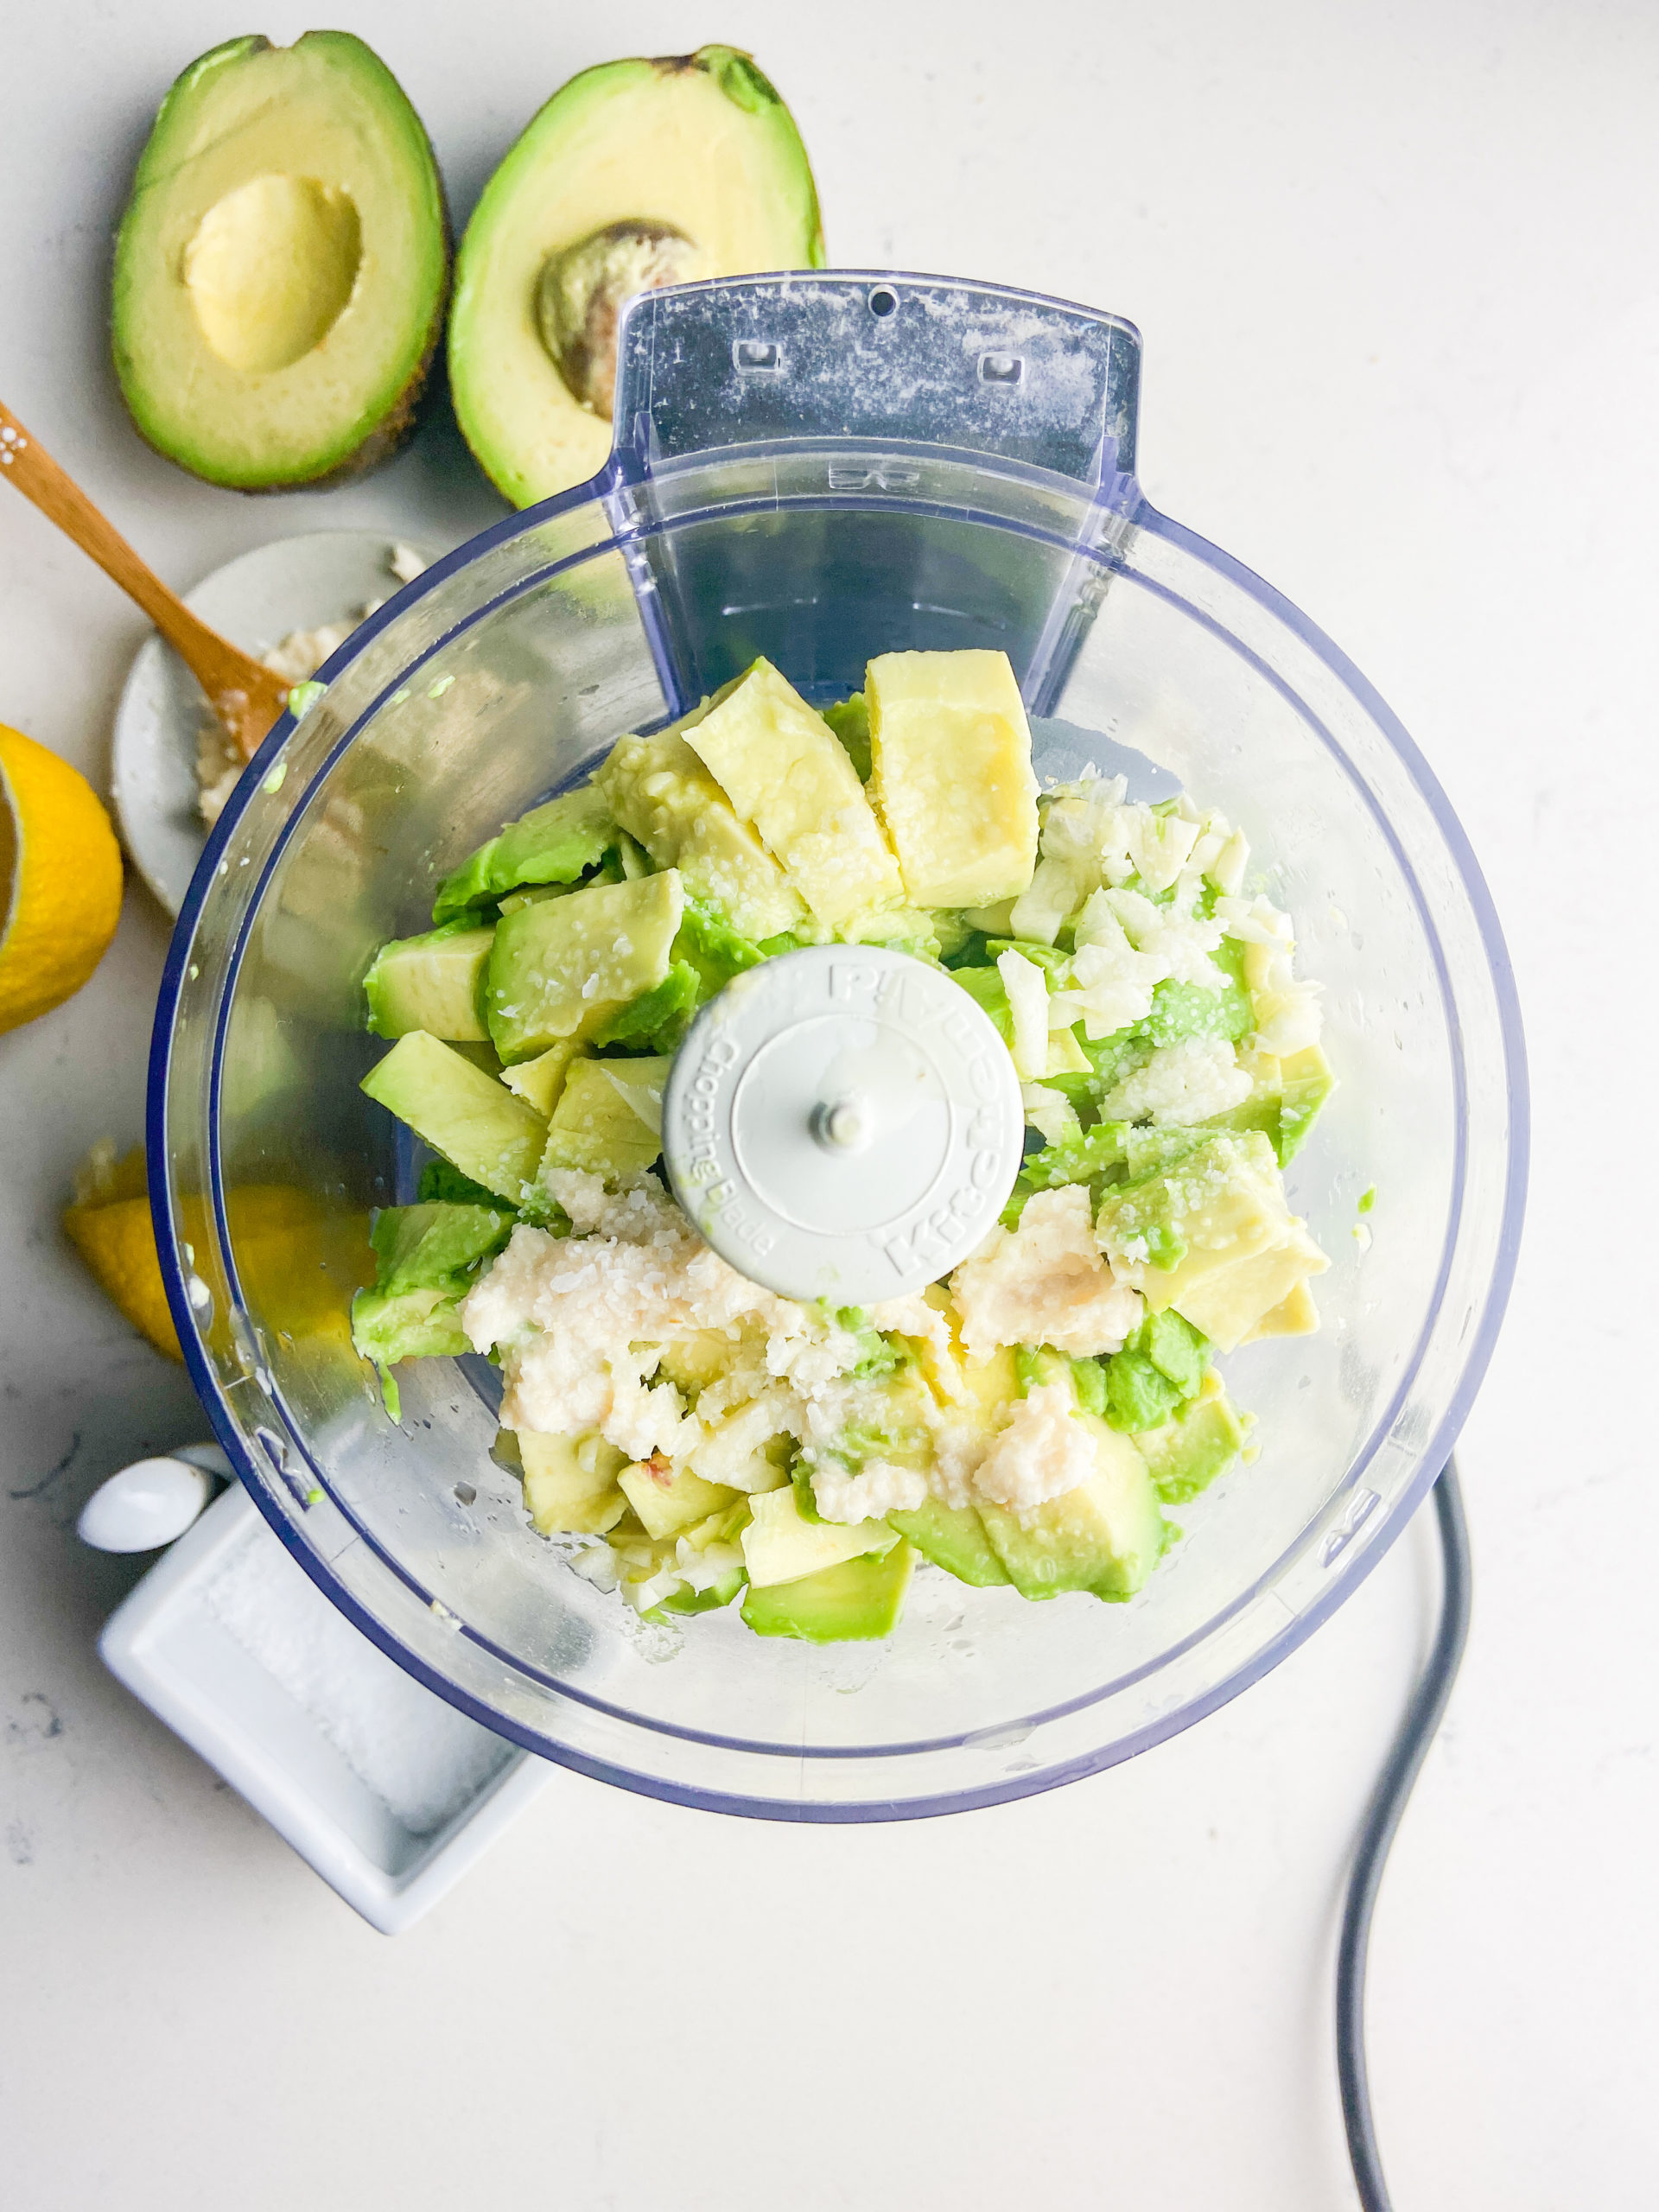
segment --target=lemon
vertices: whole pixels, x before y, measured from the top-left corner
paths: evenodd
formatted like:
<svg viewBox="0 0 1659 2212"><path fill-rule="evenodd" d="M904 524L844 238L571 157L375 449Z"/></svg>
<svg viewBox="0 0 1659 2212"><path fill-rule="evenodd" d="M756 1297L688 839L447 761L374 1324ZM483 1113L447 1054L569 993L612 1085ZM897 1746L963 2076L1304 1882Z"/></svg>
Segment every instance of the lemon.
<svg viewBox="0 0 1659 2212"><path fill-rule="evenodd" d="M367 1213L325 1207L312 1193L288 1185L252 1185L226 1193L226 1212L242 1287L262 1321L290 1345L351 1347L350 1311L353 1292L375 1278ZM183 1357L164 1291L148 1195L145 1154L139 1147L118 1160L113 1142L106 1138L94 1146L77 1172L73 1200L62 1215L63 1228L107 1296L158 1351L178 1361ZM209 1233L202 1199L187 1193L178 1200L180 1224L188 1241L205 1246ZM217 1342L222 1322L206 1331L210 1346Z"/></svg>
<svg viewBox="0 0 1659 2212"><path fill-rule="evenodd" d="M115 934L123 888L122 860L109 817L86 780L56 753L0 724L0 1033L15 1028L64 1001L87 981Z"/></svg>
<svg viewBox="0 0 1659 2212"><path fill-rule="evenodd" d="M148 1196L144 1154L137 1147L118 1162L113 1144L106 1139L94 1147L77 1174L74 1199L63 1214L63 1227L100 1286L124 1316L166 1356L181 1362L182 1355L164 1292Z"/></svg>

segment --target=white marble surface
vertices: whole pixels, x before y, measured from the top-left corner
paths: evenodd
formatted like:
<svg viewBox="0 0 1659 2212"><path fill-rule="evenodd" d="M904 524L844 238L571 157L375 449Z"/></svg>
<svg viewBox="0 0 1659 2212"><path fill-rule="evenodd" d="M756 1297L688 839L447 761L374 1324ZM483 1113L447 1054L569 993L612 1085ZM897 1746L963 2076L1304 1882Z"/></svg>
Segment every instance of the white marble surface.
<svg viewBox="0 0 1659 2212"><path fill-rule="evenodd" d="M836 257L996 276L1127 311L1147 334L1143 472L1152 498L1261 569L1337 637L1406 720L1462 809L1511 934L1535 1064L1538 1173L1510 1326L1463 1452L1478 1571L1471 1656L1387 1881L1373 1973L1375 2094L1400 2212L1633 2212L1655 2202L1655 1472L1651 1437L1650 1055L1659 430L1659 14L1635 0L1402 0L1393 6L1179 0L1154 9L845 0L832 12L741 0L707 19L653 0L600 20L519 0L458 12L421 0L358 0L344 20L379 47L426 118L460 213L543 92L592 60L721 36L753 46L792 101L814 154ZM1349 2203L1328 2035L1334 1911L1351 1834L1428 1629L1435 1583L1427 1530L1415 1529L1339 1618L1256 1691L1147 1759L1039 1801L941 1824L805 1833L685 1815L563 1776L489 1860L410 1937L375 1937L97 1665L93 1635L136 1568L79 1549L72 1518L91 1486L123 1460L201 1431L188 1387L99 1301L54 1221L74 1160L99 1134L135 1138L163 922L134 886L115 949L76 1001L0 1046L0 1946L5 2201L35 2212L362 2205L622 2208L1146 2206L1176 2212L1317 2212ZM188 58L244 26L198 0L66 0L6 19L7 129L0 140L0 393L178 584L270 535L334 524L460 537L499 510L443 428L359 488L254 502L190 482L138 443L115 396L101 334L110 232L153 104ZM111 707L142 621L32 511L0 492L0 715L105 779Z"/></svg>

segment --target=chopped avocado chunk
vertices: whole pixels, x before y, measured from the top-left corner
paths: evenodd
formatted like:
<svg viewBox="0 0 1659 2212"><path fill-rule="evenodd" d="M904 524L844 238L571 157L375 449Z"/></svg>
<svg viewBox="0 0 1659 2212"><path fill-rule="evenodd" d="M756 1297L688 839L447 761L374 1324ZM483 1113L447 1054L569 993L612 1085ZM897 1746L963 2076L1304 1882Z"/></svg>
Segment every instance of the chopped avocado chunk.
<svg viewBox="0 0 1659 2212"><path fill-rule="evenodd" d="M971 1506L952 1508L931 1499L918 1509L887 1515L888 1522L925 1557L971 1586L1006 1586L1010 1578L988 1539L978 1512Z"/></svg>
<svg viewBox="0 0 1659 2212"><path fill-rule="evenodd" d="M1325 1056L1317 1045L1283 1058L1280 1063L1281 1085L1277 1148L1281 1166L1287 1165L1299 1151L1334 1085L1334 1077Z"/></svg>
<svg viewBox="0 0 1659 2212"><path fill-rule="evenodd" d="M702 715L683 726L686 741L724 791L738 817L752 825L781 865L812 912L830 928L838 928L854 916L901 904L904 889L897 864L850 760L822 716L816 713L770 663L761 658Z"/></svg>
<svg viewBox="0 0 1659 2212"><path fill-rule="evenodd" d="M459 1356L473 1350L458 1319L467 1285L435 1283L393 1292L380 1288L361 1289L354 1294L352 1308L352 1341L359 1354L384 1370L407 1358ZM397 1417L392 1403L387 1408Z"/></svg>
<svg viewBox="0 0 1659 2212"><path fill-rule="evenodd" d="M1107 1190L1096 1219L1101 1244L1116 1272L1142 1291L1153 1312L1173 1306L1223 1351L1230 1351L1307 1276L1323 1270L1329 1262L1287 1207L1272 1145L1260 1132L1214 1135L1172 1168L1146 1180Z"/></svg>
<svg viewBox="0 0 1659 2212"><path fill-rule="evenodd" d="M283 48L256 35L232 39L192 62L168 92L138 164L116 244L111 319L115 365L132 420L150 446L200 478L245 491L316 484L359 474L389 458L406 433L442 329L448 282L448 233L442 188L427 134L393 75L365 43L344 31L312 31Z"/></svg>
<svg viewBox="0 0 1659 2212"><path fill-rule="evenodd" d="M672 1052L683 1038L698 1003L702 988L698 970L689 963L676 958L661 981L611 1014L593 1033L593 1043L598 1046L614 1045L646 1047L658 1054Z"/></svg>
<svg viewBox="0 0 1659 2212"><path fill-rule="evenodd" d="M1095 1471L1079 1486L1020 1516L1005 1508L983 1503L979 1510L988 1539L1020 1595L1034 1599L1084 1589L1109 1600L1129 1597L1144 1584L1165 1548L1168 1535L1145 1459L1132 1442L1096 1419L1077 1414L1087 1424L1096 1446Z"/></svg>
<svg viewBox="0 0 1659 2212"><path fill-rule="evenodd" d="M371 1033L393 1039L416 1029L452 1042L483 1042L489 1038L482 1011L482 988L494 930L452 922L423 935L383 944L364 981Z"/></svg>
<svg viewBox="0 0 1659 2212"><path fill-rule="evenodd" d="M767 956L761 947L745 937L698 900L688 896L683 903L681 927L672 949L676 961L688 963L697 973L704 995L711 995L735 976L758 964Z"/></svg>
<svg viewBox="0 0 1659 2212"><path fill-rule="evenodd" d="M613 1063L585 1058L573 1061L548 1128L541 1170L575 1169L602 1176L608 1183L624 1186L633 1182L653 1163L660 1150L660 1134L641 1113L622 1076L625 1070L638 1084L643 1072L660 1084L666 1077L668 1061L627 1060Z"/></svg>
<svg viewBox="0 0 1659 2212"><path fill-rule="evenodd" d="M866 684L873 762L870 786L902 870L906 896L915 906L973 907L1020 895L1031 883L1037 855L1038 817L1029 729L1019 688L1006 653L985 651L886 653L869 662Z"/></svg>
<svg viewBox="0 0 1659 2212"><path fill-rule="evenodd" d="M442 1202L498 1208L503 1204L499 1196L459 1171L448 1160L435 1158L427 1160L422 1170L416 1192L416 1204Z"/></svg>
<svg viewBox="0 0 1659 2212"><path fill-rule="evenodd" d="M1235 1461L1243 1443L1244 1427L1213 1372L1205 1391L1186 1402L1167 1423L1136 1436L1136 1445L1145 1458L1160 1499L1176 1504L1199 1494Z"/></svg>
<svg viewBox="0 0 1659 2212"><path fill-rule="evenodd" d="M991 1020L1006 1044L1012 1042L1013 1016L1002 976L995 967L961 966L947 970L954 981L972 996Z"/></svg>
<svg viewBox="0 0 1659 2212"><path fill-rule="evenodd" d="M560 88L531 120L486 186L460 249L448 351L455 414L467 442L503 495L522 507L594 476L610 452L612 401L603 373L604 338L641 273L632 242L647 227L673 232L690 251L675 255L674 269L708 278L823 265L824 251L817 195L804 149L789 111L752 58L728 46L707 45L691 55L613 61L583 72ZM659 284L667 272L659 255L645 275ZM572 298L560 321L559 293Z"/></svg>
<svg viewBox="0 0 1659 2212"><path fill-rule="evenodd" d="M826 707L823 710L823 718L847 753L861 783L868 784L872 772L868 710L863 693L855 693L846 700Z"/></svg>
<svg viewBox="0 0 1659 2212"><path fill-rule="evenodd" d="M449 1286L505 1246L514 1225L514 1213L506 1207L438 1202L381 1210L370 1233L377 1261L377 1288L393 1295L412 1289Z"/></svg>
<svg viewBox="0 0 1659 2212"><path fill-rule="evenodd" d="M1080 1135L1058 1145L1049 1145L1030 1157L1021 1167L1021 1179L1032 1189L1046 1189L1073 1183L1090 1183L1110 1174L1123 1164L1129 1132L1125 1123L1099 1122Z"/></svg>
<svg viewBox="0 0 1659 2212"><path fill-rule="evenodd" d="M504 918L497 927L487 972L485 1007L492 1035L503 1060L511 1064L540 1055L564 1037L591 1034L623 1007L664 980L670 964L670 949L680 923L682 893L678 874L670 871L633 881L592 885L558 900L530 906Z"/></svg>
<svg viewBox="0 0 1659 2212"><path fill-rule="evenodd" d="M574 1437L521 1431L517 1432L526 1507L538 1532L546 1536L556 1533L602 1534L617 1524L628 1505L616 1479L626 1464L625 1455L594 1432Z"/></svg>
<svg viewBox="0 0 1659 2212"><path fill-rule="evenodd" d="M673 1536L731 1505L738 1495L733 1489L711 1484L685 1469L672 1477L658 1474L647 1465L626 1466L619 1478L620 1489L652 1540L658 1541Z"/></svg>
<svg viewBox="0 0 1659 2212"><path fill-rule="evenodd" d="M751 1586L743 1599L742 1618L752 1631L760 1636L791 1637L817 1643L880 1639L892 1633L900 1618L915 1557L909 1544L897 1541L882 1554L853 1557L780 1586Z"/></svg>
<svg viewBox="0 0 1659 2212"><path fill-rule="evenodd" d="M619 831L602 795L590 784L541 804L504 827L444 879L432 909L436 924L493 903L525 886L563 887L575 883L615 845Z"/></svg>
<svg viewBox="0 0 1659 2212"><path fill-rule="evenodd" d="M1113 1428L1131 1435L1160 1427L1182 1402L1182 1393L1142 1351L1127 1347L1110 1357L1105 1370L1105 1418Z"/></svg>
<svg viewBox="0 0 1659 2212"><path fill-rule="evenodd" d="M758 944L791 930L804 918L804 903L752 828L740 820L722 791L682 734L683 725L650 737L629 736L620 741L594 777L616 818L660 868L677 869L686 893L744 937Z"/></svg>
<svg viewBox="0 0 1659 2212"><path fill-rule="evenodd" d="M870 1519L855 1524L810 1523L800 1515L793 1486L785 1486L752 1496L752 1518L741 1536L746 1567L752 1586L758 1589L795 1580L869 1552L886 1552L899 1541L886 1521Z"/></svg>
<svg viewBox="0 0 1659 2212"><path fill-rule="evenodd" d="M532 1059L519 1062L503 1071L501 1079L506 1086L545 1116L551 1116L563 1087L571 1062L586 1052L585 1042L577 1037L563 1038Z"/></svg>
<svg viewBox="0 0 1659 2212"><path fill-rule="evenodd" d="M362 1080L360 1089L407 1123L463 1173L517 1205L539 1166L549 1126L542 1116L445 1044L419 1031L402 1037Z"/></svg>

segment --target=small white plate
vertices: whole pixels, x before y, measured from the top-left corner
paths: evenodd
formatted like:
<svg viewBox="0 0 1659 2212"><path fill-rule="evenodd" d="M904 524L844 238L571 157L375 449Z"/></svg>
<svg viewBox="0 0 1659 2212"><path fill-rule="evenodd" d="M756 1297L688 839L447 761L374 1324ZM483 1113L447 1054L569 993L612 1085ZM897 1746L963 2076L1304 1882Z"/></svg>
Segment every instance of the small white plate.
<svg viewBox="0 0 1659 2212"><path fill-rule="evenodd" d="M445 1726L441 1758L453 1760L457 1732L474 1732L488 1769L435 1831L413 1830L351 1765L317 1718L216 1613L210 1593L229 1564L253 1544L282 1554L282 1546L240 1484L233 1483L153 1567L108 1620L99 1642L99 1656L115 1675L238 1790L353 1909L383 1934L403 1933L441 1897L552 1778L552 1766L454 1712L433 1694L405 1678L404 1700L427 1700ZM295 1603L317 1616L319 1635L344 1625L297 1565L283 1554L276 1572L294 1576ZM394 1673L393 1663L363 1637L356 1668Z"/></svg>
<svg viewBox="0 0 1659 2212"><path fill-rule="evenodd" d="M208 835L197 808L196 762L199 733L210 711L194 678L159 635L152 635L137 653L120 699L114 730L112 794L122 836L134 866L168 914L176 917ZM271 541L213 571L185 596L185 604L225 636L257 657L270 651L289 632L348 620L372 601L386 599L401 588L389 564L394 543L406 544L429 564L441 550L421 541L368 531L330 531Z"/></svg>

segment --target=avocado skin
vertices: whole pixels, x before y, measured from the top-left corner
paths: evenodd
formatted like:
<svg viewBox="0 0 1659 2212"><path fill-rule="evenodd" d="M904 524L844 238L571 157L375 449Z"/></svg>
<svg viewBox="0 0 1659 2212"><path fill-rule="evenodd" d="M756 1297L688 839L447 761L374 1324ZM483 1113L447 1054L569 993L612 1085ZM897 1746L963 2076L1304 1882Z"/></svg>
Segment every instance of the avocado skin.
<svg viewBox="0 0 1659 2212"><path fill-rule="evenodd" d="M453 280L454 230L445 188L429 138L419 123L434 180L442 237L442 271L418 359L388 410L346 454L314 472L296 471L265 480L243 481L210 471L152 435L137 396L134 364L122 341L118 306L123 251L130 247L143 193L163 175L161 153L169 121L219 71L277 49L265 35L251 33L224 41L188 65L163 96L139 161L117 232L114 252L117 283L111 299L110 336L114 367L134 429L149 448L200 480L252 495L301 490L322 490L368 475L389 462L433 407L436 387L429 385L430 372L446 328ZM306 31L295 45L325 42L361 48L390 78L373 50L349 32Z"/></svg>

